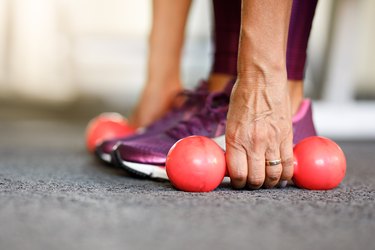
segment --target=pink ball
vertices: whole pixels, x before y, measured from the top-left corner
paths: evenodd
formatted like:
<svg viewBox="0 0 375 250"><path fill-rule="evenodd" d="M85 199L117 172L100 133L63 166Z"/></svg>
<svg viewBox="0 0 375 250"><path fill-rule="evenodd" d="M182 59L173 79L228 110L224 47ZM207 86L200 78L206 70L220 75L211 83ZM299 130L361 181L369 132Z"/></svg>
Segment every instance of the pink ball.
<svg viewBox="0 0 375 250"><path fill-rule="evenodd" d="M167 157L166 164L166 168L167 174L171 182L177 189L190 192L208 192L217 188L222 181L226 172L226 162L224 152L215 141L203 136L190 136L176 142L170 150Z"/></svg>

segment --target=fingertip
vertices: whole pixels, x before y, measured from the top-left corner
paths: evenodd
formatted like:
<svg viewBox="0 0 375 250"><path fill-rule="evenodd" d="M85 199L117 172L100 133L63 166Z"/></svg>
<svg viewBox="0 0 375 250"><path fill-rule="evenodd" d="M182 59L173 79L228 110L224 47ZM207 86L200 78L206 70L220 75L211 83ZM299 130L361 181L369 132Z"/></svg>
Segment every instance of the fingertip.
<svg viewBox="0 0 375 250"><path fill-rule="evenodd" d="M280 178L283 182L284 180L288 181L292 179L294 172L294 158L289 156L284 156L283 165L283 169L281 174L281 178Z"/></svg>
<svg viewBox="0 0 375 250"><path fill-rule="evenodd" d="M283 169L281 176L281 180L284 181L288 181L292 179L294 171L294 162L293 147L293 143L292 138L288 139L288 140L281 144L280 151L282 161Z"/></svg>
<svg viewBox="0 0 375 250"><path fill-rule="evenodd" d="M246 181L242 181L242 180L235 179L231 177L231 186L235 189L243 189L246 185Z"/></svg>
<svg viewBox="0 0 375 250"><path fill-rule="evenodd" d="M234 189L242 189L246 186L247 174L248 174L247 170L247 166L246 153L243 152L239 150L231 148L232 147L227 146L226 157L227 165L227 169L229 176L231 180L231 184Z"/></svg>
<svg viewBox="0 0 375 250"><path fill-rule="evenodd" d="M251 176L250 174L247 180L247 187L252 190L256 190L261 188L264 184L265 180L265 176L256 172L251 172L249 169L249 173L253 173L252 174Z"/></svg>

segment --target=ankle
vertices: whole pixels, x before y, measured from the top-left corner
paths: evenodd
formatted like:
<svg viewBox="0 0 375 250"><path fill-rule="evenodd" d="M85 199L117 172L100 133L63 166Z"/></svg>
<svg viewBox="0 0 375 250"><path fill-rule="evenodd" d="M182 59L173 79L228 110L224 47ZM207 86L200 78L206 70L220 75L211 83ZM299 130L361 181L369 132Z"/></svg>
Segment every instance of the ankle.
<svg viewBox="0 0 375 250"><path fill-rule="evenodd" d="M181 89L183 85L180 77L179 74L171 73L165 74L161 74L161 72L150 72L148 73L149 77L146 80L145 88L149 88L162 90L177 89Z"/></svg>
<svg viewBox="0 0 375 250"><path fill-rule="evenodd" d="M177 95L182 89L182 84L180 81L166 82L151 81L147 81L139 99L138 103L135 108L132 114L128 121L135 127L143 127L149 125L164 114L170 110Z"/></svg>
<svg viewBox="0 0 375 250"><path fill-rule="evenodd" d="M227 85L228 83L234 76L232 75L220 73L211 73L208 79L208 88L210 92L216 92L223 91Z"/></svg>
<svg viewBox="0 0 375 250"><path fill-rule="evenodd" d="M288 80L289 94L291 102L291 106L292 112L293 115L297 113L300 105L302 102L304 98L303 87L303 81L301 80Z"/></svg>

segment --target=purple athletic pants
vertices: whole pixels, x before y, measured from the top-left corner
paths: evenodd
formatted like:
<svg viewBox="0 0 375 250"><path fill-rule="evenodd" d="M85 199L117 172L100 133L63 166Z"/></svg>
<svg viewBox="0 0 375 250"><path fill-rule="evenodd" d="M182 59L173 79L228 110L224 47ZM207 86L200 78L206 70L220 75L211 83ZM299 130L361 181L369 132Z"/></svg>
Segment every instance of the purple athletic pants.
<svg viewBox="0 0 375 250"><path fill-rule="evenodd" d="M220 73L233 75L237 75L237 66L238 48L241 19L241 0L213 0L214 16L214 22L213 41L215 48L212 71L214 73ZM307 53L307 46L316 7L318 0L294 0L293 3L290 21L287 49L287 65L288 79L295 80L303 80Z"/></svg>

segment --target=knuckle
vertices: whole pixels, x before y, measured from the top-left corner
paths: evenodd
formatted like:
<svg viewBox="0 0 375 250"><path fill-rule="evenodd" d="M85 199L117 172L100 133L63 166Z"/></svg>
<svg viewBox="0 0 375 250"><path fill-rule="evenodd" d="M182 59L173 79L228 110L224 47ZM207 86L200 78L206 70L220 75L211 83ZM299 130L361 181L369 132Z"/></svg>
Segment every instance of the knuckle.
<svg viewBox="0 0 375 250"><path fill-rule="evenodd" d="M255 145L262 143L265 143L263 142L267 141L267 136L265 132L261 131L261 132L258 131L253 135L252 140Z"/></svg>
<svg viewBox="0 0 375 250"><path fill-rule="evenodd" d="M243 145L243 138L234 133L230 133L226 132L225 137L226 143L228 148L230 147L236 150L242 151L244 150Z"/></svg>
<svg viewBox="0 0 375 250"><path fill-rule="evenodd" d="M226 135L226 139L232 141L236 141L238 137L235 132L228 129L226 131L225 137Z"/></svg>
<svg viewBox="0 0 375 250"><path fill-rule="evenodd" d="M277 170L270 173L267 173L267 181L269 182L273 182L271 183L275 182L279 181L279 180L281 176L282 171L280 167L280 170Z"/></svg>
<svg viewBox="0 0 375 250"><path fill-rule="evenodd" d="M246 182L247 177L245 173L239 172L235 173L232 173L231 176L230 175L232 181L239 183Z"/></svg>
<svg viewBox="0 0 375 250"><path fill-rule="evenodd" d="M267 180L265 181L269 184L276 184L279 180L282 174L283 169L281 165L277 166L279 167L274 166L274 167L271 166L267 168L266 177Z"/></svg>
<svg viewBox="0 0 375 250"><path fill-rule="evenodd" d="M282 163L284 168L286 168L290 167L294 165L294 158L292 157L288 157L290 158L284 159Z"/></svg>
<svg viewBox="0 0 375 250"><path fill-rule="evenodd" d="M295 160L291 159L286 162L288 163L283 163L284 168L283 166L282 179L284 180L288 180L292 179L294 170L294 161Z"/></svg>
<svg viewBox="0 0 375 250"><path fill-rule="evenodd" d="M268 176L267 177L268 181L273 182L275 182L279 180L280 175L270 175Z"/></svg>
<svg viewBox="0 0 375 250"><path fill-rule="evenodd" d="M248 178L248 185L252 188L258 188L262 186L264 182L264 177L258 176L250 176L252 177Z"/></svg>
<svg viewBox="0 0 375 250"><path fill-rule="evenodd" d="M291 177L293 175L294 165L294 159L292 158L288 158L290 159L284 160L286 161L282 163L283 165L283 176L285 176L286 175Z"/></svg>

